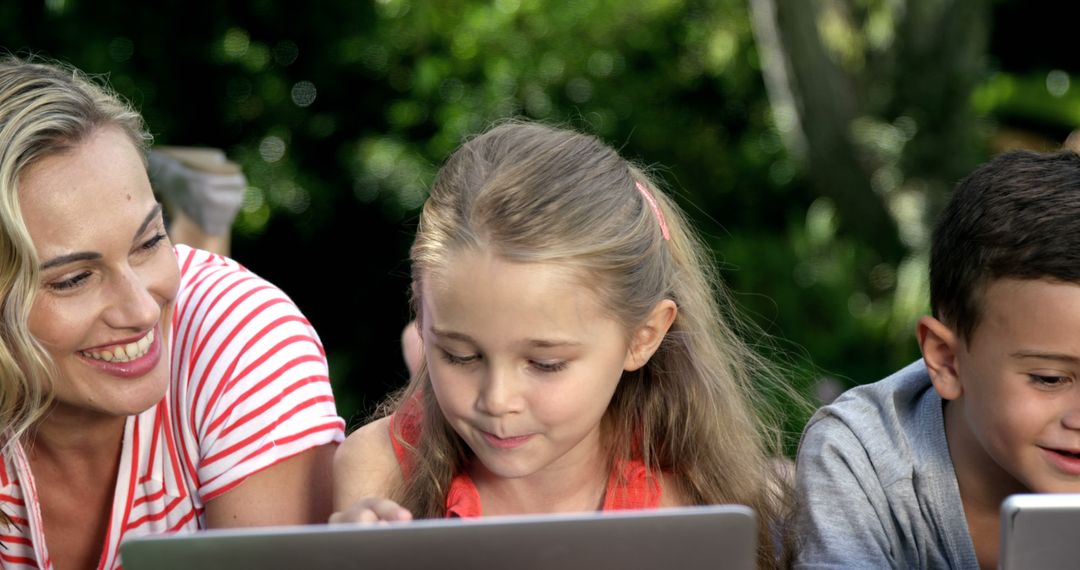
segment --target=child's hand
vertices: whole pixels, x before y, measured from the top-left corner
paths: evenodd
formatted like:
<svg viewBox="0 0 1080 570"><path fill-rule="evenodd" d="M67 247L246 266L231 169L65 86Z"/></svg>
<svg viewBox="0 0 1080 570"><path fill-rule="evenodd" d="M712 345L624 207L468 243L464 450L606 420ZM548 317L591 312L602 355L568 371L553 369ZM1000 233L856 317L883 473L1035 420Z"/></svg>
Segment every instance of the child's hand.
<svg viewBox="0 0 1080 570"><path fill-rule="evenodd" d="M367 497L354 503L344 510L333 513L329 520L329 524L350 523L371 523L401 521L409 521L413 518L411 512L391 500L377 497Z"/></svg>

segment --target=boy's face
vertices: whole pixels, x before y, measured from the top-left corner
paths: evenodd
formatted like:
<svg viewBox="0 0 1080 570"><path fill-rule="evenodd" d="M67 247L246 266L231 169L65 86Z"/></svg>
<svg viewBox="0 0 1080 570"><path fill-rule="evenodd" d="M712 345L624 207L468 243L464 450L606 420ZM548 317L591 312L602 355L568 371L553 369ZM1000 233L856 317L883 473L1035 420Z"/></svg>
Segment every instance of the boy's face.
<svg viewBox="0 0 1080 570"><path fill-rule="evenodd" d="M947 424L950 430L970 431L961 438L950 432L950 442L965 440L978 443L951 452L955 460L962 458L968 469L979 469L985 481L1003 491L1060 492L1080 492L1080 284L1041 280L1000 279L985 287L982 303L982 318L969 341L957 343L955 367L960 393L946 413L959 421Z"/></svg>

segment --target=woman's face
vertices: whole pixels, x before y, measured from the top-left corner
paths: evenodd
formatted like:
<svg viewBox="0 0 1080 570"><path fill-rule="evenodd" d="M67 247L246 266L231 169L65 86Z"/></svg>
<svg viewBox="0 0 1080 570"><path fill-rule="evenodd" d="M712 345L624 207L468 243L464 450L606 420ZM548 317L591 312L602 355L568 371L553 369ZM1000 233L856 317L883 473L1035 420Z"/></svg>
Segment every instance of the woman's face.
<svg viewBox="0 0 1080 570"><path fill-rule="evenodd" d="M77 417L128 416L148 409L163 398L169 383L168 336L172 305L180 282L177 261L166 236L160 208L153 195L142 159L131 140L116 127L104 127L67 151L46 157L26 169L19 177L20 208L39 259L40 282L29 320L29 332L49 351L58 374L53 380L57 406L53 415L68 414Z"/></svg>

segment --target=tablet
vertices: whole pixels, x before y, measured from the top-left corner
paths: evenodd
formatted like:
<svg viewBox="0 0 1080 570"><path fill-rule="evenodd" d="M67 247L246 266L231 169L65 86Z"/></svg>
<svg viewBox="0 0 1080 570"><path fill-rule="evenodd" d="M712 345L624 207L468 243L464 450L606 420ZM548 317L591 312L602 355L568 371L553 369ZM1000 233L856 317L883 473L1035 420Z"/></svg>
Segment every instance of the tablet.
<svg viewBox="0 0 1080 570"><path fill-rule="evenodd" d="M238 568L335 570L436 569L595 570L601 568L653 570L657 568L752 570L756 564L756 525L754 511L738 504L639 511L429 520L371 526L352 525L321 525L198 531L190 534L131 537L121 545L121 559L125 570L234 570Z"/></svg>
<svg viewBox="0 0 1080 570"><path fill-rule="evenodd" d="M1021 494L1008 497L1001 507L1001 540L999 566L1002 570L1039 569L1074 569L1080 566L1076 548L1080 541L1080 494Z"/></svg>

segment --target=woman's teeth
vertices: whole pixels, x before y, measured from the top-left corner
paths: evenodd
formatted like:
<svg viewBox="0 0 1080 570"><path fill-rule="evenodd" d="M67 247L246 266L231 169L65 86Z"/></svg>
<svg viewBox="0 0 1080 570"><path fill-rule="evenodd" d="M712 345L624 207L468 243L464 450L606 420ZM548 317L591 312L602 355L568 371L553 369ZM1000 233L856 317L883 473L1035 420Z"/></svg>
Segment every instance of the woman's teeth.
<svg viewBox="0 0 1080 570"><path fill-rule="evenodd" d="M127 362L141 357L147 353L154 340L154 329L151 329L145 336L137 341L123 345L119 345L111 349L100 351L80 351L81 355L94 359L110 362Z"/></svg>

